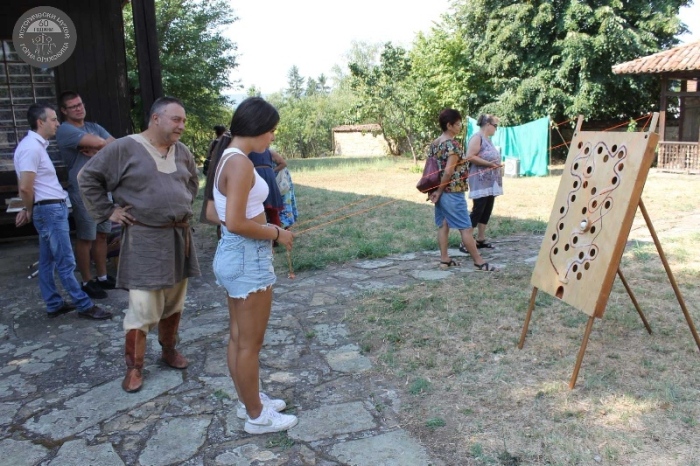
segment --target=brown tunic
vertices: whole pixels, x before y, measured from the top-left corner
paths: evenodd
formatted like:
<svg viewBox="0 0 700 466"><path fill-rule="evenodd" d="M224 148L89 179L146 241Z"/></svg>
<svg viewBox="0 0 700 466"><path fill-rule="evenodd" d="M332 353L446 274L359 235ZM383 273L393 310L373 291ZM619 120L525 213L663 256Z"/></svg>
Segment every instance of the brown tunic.
<svg viewBox="0 0 700 466"><path fill-rule="evenodd" d="M123 228L116 285L129 289L154 290L169 288L186 278L201 275L193 242L188 240L190 227L167 226L189 221L193 214L192 206L199 184L194 158L187 147L179 142L172 146L164 159L145 138L139 135L132 135L120 139L106 146L88 161L78 175L81 195L88 210L98 223L108 219L114 210L114 204L124 207L128 205L133 206L128 212L137 220L138 224ZM114 203L106 196L110 191L113 197Z"/></svg>

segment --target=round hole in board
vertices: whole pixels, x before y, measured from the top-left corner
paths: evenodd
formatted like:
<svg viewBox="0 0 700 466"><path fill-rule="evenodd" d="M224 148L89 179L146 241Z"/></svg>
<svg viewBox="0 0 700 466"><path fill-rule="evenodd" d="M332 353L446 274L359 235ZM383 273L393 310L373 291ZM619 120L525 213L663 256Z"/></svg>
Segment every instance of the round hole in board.
<svg viewBox="0 0 700 466"><path fill-rule="evenodd" d="M564 228L564 223L560 223L559 226L559 230L563 230Z"/></svg>
<svg viewBox="0 0 700 466"><path fill-rule="evenodd" d="M593 257L596 255L596 251L595 249L591 249L589 252L590 256Z"/></svg>
<svg viewBox="0 0 700 466"><path fill-rule="evenodd" d="M578 243L578 237L574 236L572 240L572 242L574 245Z"/></svg>
<svg viewBox="0 0 700 466"><path fill-rule="evenodd" d="M612 180L612 184L617 184L618 180L618 177L613 177Z"/></svg>
<svg viewBox="0 0 700 466"><path fill-rule="evenodd" d="M584 216L587 212L587 207L583 207L582 212L582 213Z"/></svg>
<svg viewBox="0 0 700 466"><path fill-rule="evenodd" d="M624 150L620 150L617 155L620 159L624 158L625 154Z"/></svg>
<svg viewBox="0 0 700 466"><path fill-rule="evenodd" d="M571 201L572 203L575 202L576 198L576 195L575 194L571 196Z"/></svg>
<svg viewBox="0 0 700 466"><path fill-rule="evenodd" d="M590 148L588 147L587 146L584 150L584 154L588 154L590 152Z"/></svg>
<svg viewBox="0 0 700 466"><path fill-rule="evenodd" d="M607 162L609 160L609 156L606 154L603 158L603 162Z"/></svg>
<svg viewBox="0 0 700 466"><path fill-rule="evenodd" d="M554 296L562 300L564 292L564 288L563 286L559 286Z"/></svg>
<svg viewBox="0 0 700 466"><path fill-rule="evenodd" d="M581 280L582 276L582 273L580 272L578 272L576 276L577 280Z"/></svg>
<svg viewBox="0 0 700 466"><path fill-rule="evenodd" d="M587 188L589 183L587 182L589 181L584 181L583 185L582 185L585 190Z"/></svg>
<svg viewBox="0 0 700 466"><path fill-rule="evenodd" d="M603 151L603 147L601 146L599 146L597 152L599 154L601 154Z"/></svg>
<svg viewBox="0 0 700 466"><path fill-rule="evenodd" d="M588 174L591 174L593 170L593 167L592 166L588 166L586 170L587 175Z"/></svg>
<svg viewBox="0 0 700 466"><path fill-rule="evenodd" d="M593 209L595 209L597 207L598 203L597 201L593 201L592 204L591 203Z"/></svg>
<svg viewBox="0 0 700 466"><path fill-rule="evenodd" d="M573 272L577 272L578 270L578 265L574 264L572 268Z"/></svg>
<svg viewBox="0 0 700 466"><path fill-rule="evenodd" d="M611 148L611 152L613 153L617 151L617 146L615 143Z"/></svg>
<svg viewBox="0 0 700 466"><path fill-rule="evenodd" d="M577 189L578 187L578 181L574 181L573 186L574 189Z"/></svg>
<svg viewBox="0 0 700 466"><path fill-rule="evenodd" d="M581 140L578 144L578 148L581 149L583 145L583 143Z"/></svg>
<svg viewBox="0 0 700 466"><path fill-rule="evenodd" d="M560 209L560 213L563 214L564 214L565 210L566 210L565 207L561 207Z"/></svg>
<svg viewBox="0 0 700 466"><path fill-rule="evenodd" d="M590 268L590 263L588 262L587 261L584 265L584 269L587 270L591 269Z"/></svg>
<svg viewBox="0 0 700 466"><path fill-rule="evenodd" d="M557 237L557 235L555 232L552 236L552 241L556 241Z"/></svg>
<svg viewBox="0 0 700 466"><path fill-rule="evenodd" d="M564 251L569 251L570 247L569 244L566 244L564 248L566 250Z"/></svg>
<svg viewBox="0 0 700 466"><path fill-rule="evenodd" d="M605 209L609 209L611 206L611 201L609 200L607 200L604 205Z"/></svg>
<svg viewBox="0 0 700 466"><path fill-rule="evenodd" d="M621 171L624 169L624 164L622 163L621 162L618 166L618 170Z"/></svg>
<svg viewBox="0 0 700 466"><path fill-rule="evenodd" d="M580 260L584 259L585 255L584 252L580 252L578 256Z"/></svg>
<svg viewBox="0 0 700 466"><path fill-rule="evenodd" d="M594 195L596 194L597 190L594 186L591 190L591 194Z"/></svg>
<svg viewBox="0 0 700 466"><path fill-rule="evenodd" d="M575 163L573 166L573 170L578 170L579 165L577 164L579 163Z"/></svg>
<svg viewBox="0 0 700 466"><path fill-rule="evenodd" d="M596 227L594 226L593 225L590 229L591 234L594 234L596 230Z"/></svg>
<svg viewBox="0 0 700 466"><path fill-rule="evenodd" d="M558 248L554 248L553 250L553 254L555 255L558 254Z"/></svg>

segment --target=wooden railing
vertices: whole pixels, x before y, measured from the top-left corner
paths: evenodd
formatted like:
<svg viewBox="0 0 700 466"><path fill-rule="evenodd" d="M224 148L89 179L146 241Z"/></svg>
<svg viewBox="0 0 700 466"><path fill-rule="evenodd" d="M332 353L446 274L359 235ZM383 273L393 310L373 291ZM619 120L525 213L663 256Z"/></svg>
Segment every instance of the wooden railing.
<svg viewBox="0 0 700 466"><path fill-rule="evenodd" d="M700 143L696 142L674 142L664 141L658 143L658 161L657 168L669 171L687 173L696 173L700 174Z"/></svg>

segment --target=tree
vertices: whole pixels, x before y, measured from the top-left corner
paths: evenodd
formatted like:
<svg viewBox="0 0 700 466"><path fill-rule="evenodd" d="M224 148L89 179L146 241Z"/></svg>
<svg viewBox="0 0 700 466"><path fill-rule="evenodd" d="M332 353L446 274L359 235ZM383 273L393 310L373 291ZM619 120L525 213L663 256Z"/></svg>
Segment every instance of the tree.
<svg viewBox="0 0 700 466"><path fill-rule="evenodd" d="M289 96L295 99L300 99L304 93L304 79L301 75L297 66L292 66L288 73L288 87L286 91Z"/></svg>
<svg viewBox="0 0 700 466"><path fill-rule="evenodd" d="M536 0L523 1L503 0L457 0L454 4L454 14L444 17L442 26L446 32L461 41L468 63L456 63L452 74L465 73L456 81L472 85L465 90L475 98L474 102L464 101L467 107L479 106L479 110L501 115L506 123L518 124L546 114L560 120L580 113L591 119L614 119L646 113L657 107L658 80L648 76L616 76L611 73L612 65L656 52L678 43L674 37L685 29L677 16L679 7L690 3L685 0Z"/></svg>
<svg viewBox="0 0 700 466"><path fill-rule="evenodd" d="M394 154L399 154L399 144L404 141L407 143L415 161L417 157L414 142L414 129L416 125L417 113L415 107L415 103L418 98L415 83L411 76L412 65L407 51L400 47L395 47L390 43L386 43L380 57L380 65L363 65L359 63L350 63L349 67L353 78L353 88L359 93L361 101L357 109L363 120L381 124L383 134Z"/></svg>
<svg viewBox="0 0 700 466"><path fill-rule="evenodd" d="M185 103L188 117L187 129L183 139L198 157L205 156L208 143L212 136L212 126L230 120L231 113L227 106L228 102L222 92L234 84L229 77L231 72L236 66L236 44L222 35L223 28L237 20L226 0L212 0L205 2L194 0L155 0L157 28L164 94L178 97ZM127 49L127 63L130 86L134 91L138 88L138 80L132 16L130 8L124 8L125 38ZM135 91L135 107L132 111L133 122L140 122L141 103Z"/></svg>

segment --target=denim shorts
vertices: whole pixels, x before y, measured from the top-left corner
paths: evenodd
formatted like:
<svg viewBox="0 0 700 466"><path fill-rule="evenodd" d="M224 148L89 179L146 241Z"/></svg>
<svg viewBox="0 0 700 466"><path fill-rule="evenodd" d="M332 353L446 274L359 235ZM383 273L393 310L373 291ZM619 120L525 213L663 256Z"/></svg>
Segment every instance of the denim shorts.
<svg viewBox="0 0 700 466"><path fill-rule="evenodd" d="M468 208L464 192L450 193L452 192L443 192L435 207L435 223L438 228L442 227L444 221L446 220L449 228L462 230L472 228L471 220L470 220Z"/></svg>
<svg viewBox="0 0 700 466"><path fill-rule="evenodd" d="M221 227L222 236L218 244L213 263L213 269L217 283L225 288L230 298L245 299L250 293L265 290L276 282L276 277L273 266L272 241L268 240L257 240L244 237L227 231L225 227Z"/></svg>
<svg viewBox="0 0 700 466"><path fill-rule="evenodd" d="M72 208L72 213L75 223L77 239L95 241L97 232L104 233L111 233L111 221L107 220L98 224L94 220L85 207L79 194L75 194L71 192L70 196Z"/></svg>

